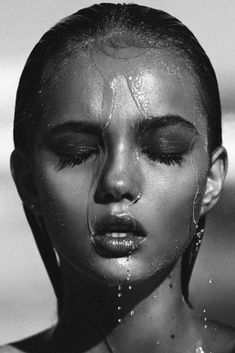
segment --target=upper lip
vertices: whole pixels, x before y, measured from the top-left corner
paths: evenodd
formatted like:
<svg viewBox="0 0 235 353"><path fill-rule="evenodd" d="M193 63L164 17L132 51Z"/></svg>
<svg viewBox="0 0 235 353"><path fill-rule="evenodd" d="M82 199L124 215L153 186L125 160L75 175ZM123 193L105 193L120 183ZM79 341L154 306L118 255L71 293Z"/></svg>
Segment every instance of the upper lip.
<svg viewBox="0 0 235 353"><path fill-rule="evenodd" d="M110 216L102 218L101 220L97 222L95 229L95 235L103 235L106 233L110 233L114 232L121 233L132 233L137 236L146 236L147 234L143 226L137 220L130 216L124 215L125 216L110 215Z"/></svg>

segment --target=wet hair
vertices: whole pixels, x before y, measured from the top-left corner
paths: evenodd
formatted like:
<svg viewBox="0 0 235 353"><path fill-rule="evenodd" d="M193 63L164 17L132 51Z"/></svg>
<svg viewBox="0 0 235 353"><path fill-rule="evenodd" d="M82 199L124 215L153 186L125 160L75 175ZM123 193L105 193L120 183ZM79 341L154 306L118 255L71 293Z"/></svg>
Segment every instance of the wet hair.
<svg viewBox="0 0 235 353"><path fill-rule="evenodd" d="M19 148L28 153L32 151L33 141L43 109L41 98L43 92L53 77L57 67L68 58L79 52L94 48L114 57L119 48L134 47L150 50L156 48L166 49L183 59L191 73L195 78L207 121L208 151L209 155L222 144L221 133L221 108L217 81L214 70L208 57L191 31L177 19L165 12L144 6L133 4L119 4L104 3L84 8L62 20L44 34L32 51L27 61L21 76L17 93L14 126L14 137L15 147ZM25 207L26 214L59 301L62 302L62 289L60 272L58 268L53 250L50 246L46 229L43 225L43 220L36 221L31 211ZM197 252L195 242L193 240L183 256L182 277L182 289L185 299L189 304L188 295L189 282ZM200 219L199 224L199 231L204 228L204 219Z"/></svg>

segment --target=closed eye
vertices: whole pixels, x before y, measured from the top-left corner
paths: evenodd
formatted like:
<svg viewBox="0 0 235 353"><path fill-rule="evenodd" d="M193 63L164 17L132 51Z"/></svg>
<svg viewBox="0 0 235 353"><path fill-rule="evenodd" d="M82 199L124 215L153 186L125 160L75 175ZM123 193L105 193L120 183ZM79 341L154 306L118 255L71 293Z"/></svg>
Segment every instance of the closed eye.
<svg viewBox="0 0 235 353"><path fill-rule="evenodd" d="M169 152L157 151L153 151L146 146L144 146L141 148L141 152L146 155L149 160L170 166L178 165L181 166L185 158L185 155L182 153L172 152L174 151Z"/></svg>
<svg viewBox="0 0 235 353"><path fill-rule="evenodd" d="M59 160L57 167L58 171L68 167L72 168L83 163L84 163L90 159L100 151L98 150L100 150L98 146L96 147L80 146L75 153L69 154L60 155Z"/></svg>

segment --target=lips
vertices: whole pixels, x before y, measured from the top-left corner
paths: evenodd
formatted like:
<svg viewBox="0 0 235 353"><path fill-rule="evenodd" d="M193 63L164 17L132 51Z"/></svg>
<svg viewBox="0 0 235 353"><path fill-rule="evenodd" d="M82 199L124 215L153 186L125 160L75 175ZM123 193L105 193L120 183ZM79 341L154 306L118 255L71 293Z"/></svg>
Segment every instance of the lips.
<svg viewBox="0 0 235 353"><path fill-rule="evenodd" d="M133 218L129 216L110 216L100 220L97 224L94 235L92 237L93 243L97 252L104 257L119 257L128 256L141 247L142 244L146 237L146 232L142 225L137 221Z"/></svg>

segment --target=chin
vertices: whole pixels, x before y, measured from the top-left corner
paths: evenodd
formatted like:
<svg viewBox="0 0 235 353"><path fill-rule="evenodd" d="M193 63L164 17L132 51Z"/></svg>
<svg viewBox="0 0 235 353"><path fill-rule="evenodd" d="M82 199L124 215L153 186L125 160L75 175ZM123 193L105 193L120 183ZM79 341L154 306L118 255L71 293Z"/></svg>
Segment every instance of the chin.
<svg viewBox="0 0 235 353"><path fill-rule="evenodd" d="M104 285L111 286L117 286L119 285L128 287L144 283L147 281L154 281L155 284L158 285L164 280L171 271L175 263L168 263L162 259L153 262L144 260L139 256L135 255L130 256L111 258L106 258L99 256L96 257L95 261L93 261L91 265L85 266L78 266L77 269L80 273L88 279L92 281L97 282Z"/></svg>

